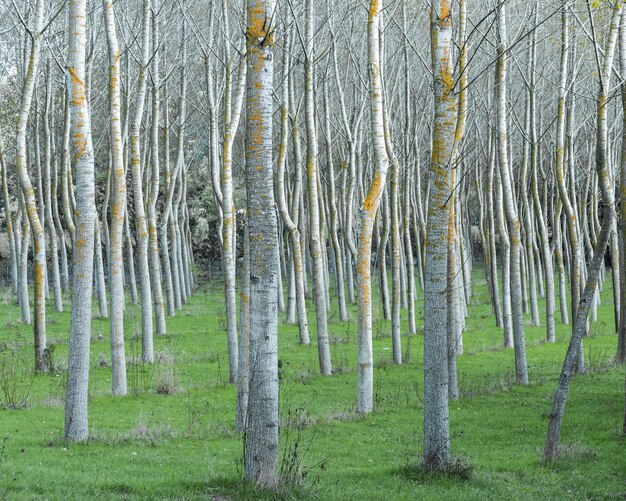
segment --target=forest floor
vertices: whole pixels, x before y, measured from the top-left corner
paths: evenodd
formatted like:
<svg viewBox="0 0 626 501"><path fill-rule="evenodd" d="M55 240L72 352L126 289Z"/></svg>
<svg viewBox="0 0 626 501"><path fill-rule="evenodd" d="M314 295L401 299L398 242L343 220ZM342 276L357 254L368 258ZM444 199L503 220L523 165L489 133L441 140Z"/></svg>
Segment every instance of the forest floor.
<svg viewBox="0 0 626 501"><path fill-rule="evenodd" d="M109 397L111 372L108 321L98 318L93 324L89 409L91 437L87 444L73 444L62 440L69 313L48 312L48 334L56 368L48 375L32 376L32 327L20 324L20 311L8 291L0 292L0 402L19 404L27 397L24 408L0 410L0 499L281 499L360 500L373 499L626 499L626 437L622 434L625 370L612 364L616 348L610 282L606 282L598 321L591 324L591 337L584 340L587 373L574 379L562 431L563 457L550 464L541 459L551 401L569 339L569 326L557 324L557 344L545 344L545 328L526 326L530 387L514 385L513 350L503 350L501 330L495 326L482 273L477 269L465 340L465 354L457 359L462 399L450 404L451 452L469 467L449 475L427 473L416 468L422 451L423 401L423 335L402 338L405 364L397 367L391 363L390 322L383 321L379 311L374 314L375 411L365 418L354 414L356 382L356 308L350 307L352 321L340 323L334 302L329 324L334 376L319 377L313 308L309 307L311 346L299 346L296 326L281 323L279 333L282 433L281 461L284 475L293 478L303 473L302 485L275 493L261 492L241 482L243 439L234 429L235 386L229 385L222 284L216 281L203 285L174 319L168 319L168 335L155 339L158 362L151 366L140 364L139 308L129 305L126 315L129 397ZM422 302L418 300L416 312L421 326Z"/></svg>

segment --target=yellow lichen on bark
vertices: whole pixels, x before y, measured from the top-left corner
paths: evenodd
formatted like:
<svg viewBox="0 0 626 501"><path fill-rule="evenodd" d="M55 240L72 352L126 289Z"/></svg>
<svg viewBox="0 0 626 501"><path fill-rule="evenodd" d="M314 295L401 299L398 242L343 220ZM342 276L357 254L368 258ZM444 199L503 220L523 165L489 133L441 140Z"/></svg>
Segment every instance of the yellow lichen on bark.
<svg viewBox="0 0 626 501"><path fill-rule="evenodd" d="M379 1L377 0L371 0L370 5L369 12L370 18L377 16L379 12Z"/></svg>
<svg viewBox="0 0 626 501"><path fill-rule="evenodd" d="M380 198L382 187L382 179L380 171L377 171L374 176L371 187L365 200L363 206L370 216L373 217L377 206L378 199Z"/></svg>
<svg viewBox="0 0 626 501"><path fill-rule="evenodd" d="M86 98L86 94L84 82L80 78L77 74L76 69L71 67L67 70L69 71L72 83L72 97L71 104L78 107L84 105Z"/></svg>

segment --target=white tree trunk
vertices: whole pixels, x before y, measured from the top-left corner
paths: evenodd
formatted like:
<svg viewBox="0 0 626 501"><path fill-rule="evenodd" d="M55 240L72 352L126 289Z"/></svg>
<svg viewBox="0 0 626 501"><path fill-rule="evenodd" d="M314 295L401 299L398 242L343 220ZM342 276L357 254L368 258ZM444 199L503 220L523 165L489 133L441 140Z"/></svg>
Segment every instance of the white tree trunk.
<svg viewBox="0 0 626 501"><path fill-rule="evenodd" d="M72 129L72 139L71 150L75 168L77 188L76 205L76 229L72 261L72 290L68 371L65 408L65 438L77 441L86 441L89 435L88 426L88 386L92 307L94 247L94 226L96 215L94 169L94 156L91 135L91 121L85 81L86 23L87 15L86 0L71 0L69 8L69 55L68 60L70 105Z"/></svg>
<svg viewBox="0 0 626 501"><path fill-rule="evenodd" d="M16 160L17 174L24 198L24 207L33 235L34 290L34 325L35 369L39 372L45 372L48 367L46 352L46 322L45 299L46 251L44 228L38 212L35 194L28 172L28 164L26 138L28 121L40 59L41 33L44 22L44 0L37 0L34 13L35 24L28 60L28 68L23 85L19 113L17 119L17 142Z"/></svg>
<svg viewBox="0 0 626 501"><path fill-rule="evenodd" d="M510 242L510 271L511 277L510 292L515 362L516 381L524 385L528 384L528 371L526 357L523 318L522 278L521 273L521 225L515 202L508 155L508 133L506 109L507 90L507 76L506 53L507 36L506 27L506 13L504 5L499 7L498 24L499 39L498 52L498 58L496 70L496 79L498 138L498 156L504 199L504 207L509 228Z"/></svg>
<svg viewBox="0 0 626 501"><path fill-rule="evenodd" d="M110 337L112 376L112 396L123 396L127 394L126 362L124 340L124 266L123 255L125 215L127 203L126 196L126 179L123 158L120 81L121 71L119 59L120 52L115 25L115 19L112 1L103 0L103 7L109 59L109 90L111 158L111 174L112 188L110 237L110 257L108 265L110 296Z"/></svg>
<svg viewBox="0 0 626 501"><path fill-rule="evenodd" d="M434 82L434 115L429 202L425 246L424 339L424 463L435 468L446 468L450 462L450 445L448 395L448 347L446 290L447 286L447 232L449 217L448 203L451 191L450 174L452 166L450 162L453 153L457 115L456 99L453 91L452 62L450 58L453 25L452 16L452 6L450 0L439 0L431 6L431 46Z"/></svg>
<svg viewBox="0 0 626 501"><path fill-rule="evenodd" d="M167 332L163 299L161 266L159 250L157 219L157 202L160 184L159 130L160 124L160 84L159 23L158 14L160 10L159 0L153 0L152 13L152 29L153 39L152 44L155 49L155 53L152 57L152 106L150 178L147 201L148 244L149 264L156 330L156 334L164 336ZM184 24L183 26L183 40L185 35Z"/></svg>
<svg viewBox="0 0 626 501"><path fill-rule="evenodd" d="M248 73L246 115L246 183L248 224L250 247L250 357L249 390L244 465L244 478L266 487L276 486L279 480L277 468L278 460L278 339L277 270L279 265L277 227L273 184L272 151L273 25L275 0L247 0L247 43Z"/></svg>
<svg viewBox="0 0 626 501"><path fill-rule="evenodd" d="M313 0L306 0L306 48L305 71L305 110L307 141L307 174L310 254L313 268L313 287L316 318L317 339L320 373L324 375L332 375L332 368L328 335L327 314L327 284L324 277L323 241L322 237L320 211L320 194L318 190L318 144L315 120L315 109L313 79L314 51L315 44L314 31Z"/></svg>
<svg viewBox="0 0 626 501"><path fill-rule="evenodd" d="M361 208L361 227L357 254L358 320L358 374L356 412L361 413L370 413L373 409L373 374L372 327L371 255L372 239L376 214L380 206L389 166L384 134L383 90L380 69L380 16L382 9L381 1L371 0L369 6L368 33L369 86L371 111L370 115L374 155L374 170L370 188Z"/></svg>
<svg viewBox="0 0 626 501"><path fill-rule="evenodd" d="M141 148L140 140L141 132L141 124L144 110L147 80L147 74L150 55L150 16L151 0L143 0L141 32L141 52L138 82L136 91L135 108L131 126L130 141L130 158L135 216L135 224L137 235L137 255L141 293L142 329L142 360L151 364L154 360L153 335L152 295L148 252L148 246L149 240L143 191Z"/></svg>

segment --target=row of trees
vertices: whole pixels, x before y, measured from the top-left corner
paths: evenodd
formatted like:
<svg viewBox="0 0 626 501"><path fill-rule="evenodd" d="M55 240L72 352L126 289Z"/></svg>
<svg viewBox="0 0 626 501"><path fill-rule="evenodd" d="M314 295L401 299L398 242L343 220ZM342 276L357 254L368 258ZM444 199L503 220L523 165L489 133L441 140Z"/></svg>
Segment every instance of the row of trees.
<svg viewBox="0 0 626 501"><path fill-rule="evenodd" d="M63 293L71 290L71 320L66 409L66 437L84 441L87 437L87 388L92 312L92 292L95 284L100 316L110 318L112 374L112 395L127 395L126 360L124 344L125 280L129 285L132 302L141 302L142 361L154 362L153 336L166 334L165 315L173 316L190 295L194 286L193 259L186 191L187 166L184 148L186 71L185 40L181 35L180 93L175 166L170 166L167 112L164 125L159 116L161 107L168 105L161 98L159 25L162 14L158 1L143 3L137 41L138 67L131 104L131 47L127 48L125 98L122 102L122 52L119 44L113 3L104 1L98 13L104 18L108 64L100 65L106 72L108 95L94 97L96 57L105 53L96 48L87 26L96 13L87 14L86 2L76 1L52 5L40 0L22 10L15 6L15 15L26 35L16 65L5 68L7 78L12 72L23 81L17 118L15 158L16 182L12 186L4 154L1 158L6 227L9 241L12 286L22 310L23 323L31 323L29 292L28 255L32 235L33 258L35 369L45 373L49 364L46 341L46 299L52 290L55 310L63 311ZM106 141L108 147L96 157L91 116L95 100L104 98L107 118L99 123L109 125L98 135L98 142ZM60 14L66 9L68 13L67 57L60 58L61 41L49 32L65 23ZM104 162L100 207L96 208L96 160ZM143 126L149 79L152 99L151 124L146 131ZM132 200L128 200L126 186L128 176L132 183ZM165 166L160 165L160 148L166 152ZM65 83L55 90L55 78ZM160 188L160 177L165 173L165 186ZM167 199L157 211L159 197ZM54 46L44 51L43 42ZM107 306L107 281L110 301ZM64 71L55 71L54 63Z"/></svg>
<svg viewBox="0 0 626 501"><path fill-rule="evenodd" d="M154 362L153 335L166 334L166 322L186 301L194 289L194 248L217 233L223 273L230 383L237 384L237 426L246 436L246 477L265 485L277 484L278 418L277 330L279 313L298 327L300 344L311 343L306 307L314 307L320 375L333 375L328 326L331 310L336 308L341 322L349 319L347 304L358 303L358 356L357 413L370 413L373 406L372 324L375 299L380 301L383 318L391 321L392 361L402 365L402 314L408 318L407 336L417 334L417 290L424 290L424 462L442 469L451 464L447 402L459 397L455 358L463 353L463 334L472 294L473 264L482 260L496 324L502 328L503 347L514 349L516 382L529 384L523 316L529 314L533 325L545 325L547 342L555 342L555 322L572 323L572 335L552 413L545 455L555 457L571 375L584 369L583 340L596 313L605 274L612 274L618 362L626 362L626 268L615 204L626 191L623 107L610 98L623 93L626 68L626 23L621 1L493 2L479 5L441 0L432 3L428 25L419 5L372 0L365 10L360 3L247 1L245 8L235 2L143 0L140 5L71 1L36 0L13 6L3 20L17 44L7 45L2 87L22 89L5 96L3 121L17 124L3 129L2 182L12 284L25 323L31 323L28 281L29 251L32 245L35 369L46 371L46 298L51 293L55 310L63 309L63 292L72 291L65 435L77 441L88 438L87 403L92 290L98 301L98 314L110 317L112 395L127 394L124 340L125 290L141 307L142 360Z"/></svg>

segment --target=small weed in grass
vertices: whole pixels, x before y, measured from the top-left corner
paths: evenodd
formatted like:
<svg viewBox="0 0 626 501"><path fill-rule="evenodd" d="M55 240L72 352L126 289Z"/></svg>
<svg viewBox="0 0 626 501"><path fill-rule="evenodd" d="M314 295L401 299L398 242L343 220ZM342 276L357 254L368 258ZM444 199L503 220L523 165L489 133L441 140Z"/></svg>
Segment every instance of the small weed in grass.
<svg viewBox="0 0 626 501"><path fill-rule="evenodd" d="M546 465L554 467L561 467L566 466L572 463L582 462L583 463L592 462L596 460L598 456L597 452L586 446L579 444L561 444L558 451L556 458L549 460L544 457L541 461Z"/></svg>
<svg viewBox="0 0 626 501"><path fill-rule="evenodd" d="M166 347L163 351L159 352L155 355L156 372L155 379L155 389L158 394L163 395L173 395L178 392L179 388L175 370L175 358Z"/></svg>
<svg viewBox="0 0 626 501"><path fill-rule="evenodd" d="M20 409L27 406L31 393L35 378L35 374L30 368L25 360L26 354L24 353L23 344L19 335L15 335L14 342L3 344L0 348L0 390L2 398L2 404L4 408Z"/></svg>
<svg viewBox="0 0 626 501"><path fill-rule="evenodd" d="M111 363L110 361L104 354L100 353L98 359L96 363L96 367L101 368L109 368L111 367Z"/></svg>
<svg viewBox="0 0 626 501"><path fill-rule="evenodd" d="M398 472L399 476L413 482L423 483L431 481L434 479L450 479L460 481L468 481L473 479L475 473L473 466L461 458L455 457L447 467L435 467L422 462L416 465L404 465Z"/></svg>

